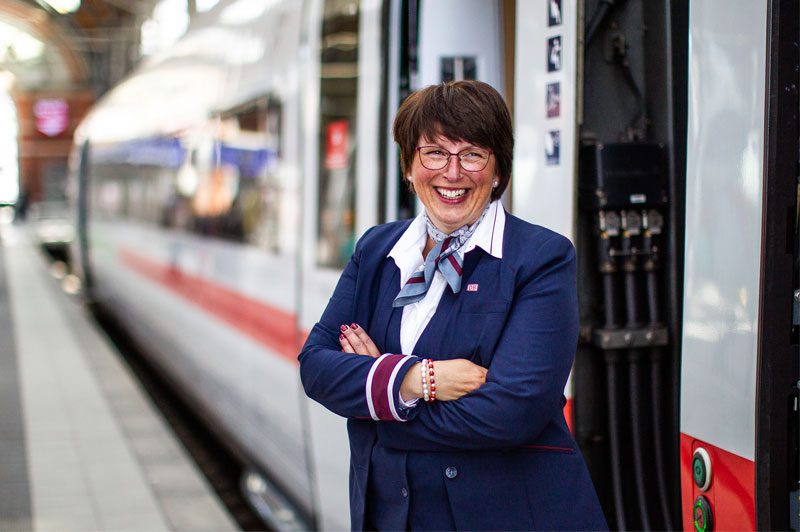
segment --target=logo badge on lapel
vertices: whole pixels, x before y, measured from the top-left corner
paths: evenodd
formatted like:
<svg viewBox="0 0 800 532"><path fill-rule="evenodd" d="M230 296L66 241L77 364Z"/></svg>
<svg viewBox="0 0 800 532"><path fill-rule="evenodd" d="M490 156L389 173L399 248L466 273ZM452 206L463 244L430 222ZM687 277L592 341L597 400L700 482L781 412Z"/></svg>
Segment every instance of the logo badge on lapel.
<svg viewBox="0 0 800 532"><path fill-rule="evenodd" d="M480 286L476 283L471 283L467 285L466 290L466 291L471 292L477 292L479 287Z"/></svg>

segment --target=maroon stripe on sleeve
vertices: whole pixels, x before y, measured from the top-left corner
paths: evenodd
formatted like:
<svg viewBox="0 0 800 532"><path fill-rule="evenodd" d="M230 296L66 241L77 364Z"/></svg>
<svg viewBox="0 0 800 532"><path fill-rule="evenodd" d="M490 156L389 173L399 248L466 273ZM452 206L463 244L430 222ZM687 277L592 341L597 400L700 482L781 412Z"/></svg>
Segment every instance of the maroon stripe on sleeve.
<svg viewBox="0 0 800 532"><path fill-rule="evenodd" d="M404 355L389 354L382 358L379 362L372 379L371 386L372 397L375 413L379 420L392 421L394 420L389 403L387 389L392 372L396 366L404 361Z"/></svg>

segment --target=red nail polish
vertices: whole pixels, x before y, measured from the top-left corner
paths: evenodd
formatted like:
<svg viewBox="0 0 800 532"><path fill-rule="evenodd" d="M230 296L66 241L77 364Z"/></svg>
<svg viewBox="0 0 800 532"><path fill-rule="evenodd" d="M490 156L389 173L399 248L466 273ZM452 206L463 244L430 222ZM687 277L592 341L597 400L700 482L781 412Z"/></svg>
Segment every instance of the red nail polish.
<svg viewBox="0 0 800 532"><path fill-rule="evenodd" d="M355 323L353 323L349 326L354 330L358 328L358 325Z"/></svg>
<svg viewBox="0 0 800 532"><path fill-rule="evenodd" d="M348 327L346 325L342 325L341 324L340 329L342 332L347 331Z"/></svg>
<svg viewBox="0 0 800 532"><path fill-rule="evenodd" d="M340 340L344 340L345 338L346 337L342 334L340 334L339 337Z"/></svg>

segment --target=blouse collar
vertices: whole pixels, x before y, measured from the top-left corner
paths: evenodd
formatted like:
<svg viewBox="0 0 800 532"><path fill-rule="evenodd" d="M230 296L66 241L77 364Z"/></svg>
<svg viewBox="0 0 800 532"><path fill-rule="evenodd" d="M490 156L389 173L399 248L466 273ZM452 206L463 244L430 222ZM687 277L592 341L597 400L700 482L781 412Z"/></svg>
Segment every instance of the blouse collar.
<svg viewBox="0 0 800 532"><path fill-rule="evenodd" d="M427 238L427 232L423 213L420 213L411 223L386 256L393 258L401 273L401 286L423 262L422 252ZM506 216L503 208L499 200L495 200L490 205L487 213L471 237L458 252L462 256L477 247L481 248L489 254L499 259L503 257L503 240Z"/></svg>

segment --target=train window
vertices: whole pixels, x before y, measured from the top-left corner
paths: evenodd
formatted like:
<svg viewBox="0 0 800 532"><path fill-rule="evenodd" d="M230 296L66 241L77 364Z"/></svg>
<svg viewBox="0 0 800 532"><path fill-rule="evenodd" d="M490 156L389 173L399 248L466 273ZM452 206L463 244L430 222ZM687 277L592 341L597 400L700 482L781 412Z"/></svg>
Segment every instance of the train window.
<svg viewBox="0 0 800 532"><path fill-rule="evenodd" d="M320 125L319 150L318 227L317 263L321 266L341 268L352 253L355 236L355 153L358 65L359 4L357 0L326 0L325 5L321 40Z"/></svg>
<svg viewBox="0 0 800 532"><path fill-rule="evenodd" d="M201 234L248 243L275 252L280 252L281 182L277 175L280 156L280 137L281 103L272 97L264 96L219 113L213 120L213 137L187 143L188 153L176 175L173 198L163 207L162 223L167 226L184 227Z"/></svg>
<svg viewBox="0 0 800 532"><path fill-rule="evenodd" d="M116 220L124 218L152 223L159 223L161 215L160 201L170 187L175 166L160 166L153 160L146 161L137 159L141 154L136 151L136 140L111 146L102 146L97 149L95 164L92 171L92 179L94 183L92 202L95 216L99 219Z"/></svg>

